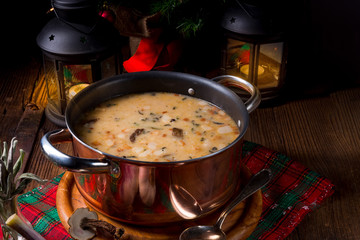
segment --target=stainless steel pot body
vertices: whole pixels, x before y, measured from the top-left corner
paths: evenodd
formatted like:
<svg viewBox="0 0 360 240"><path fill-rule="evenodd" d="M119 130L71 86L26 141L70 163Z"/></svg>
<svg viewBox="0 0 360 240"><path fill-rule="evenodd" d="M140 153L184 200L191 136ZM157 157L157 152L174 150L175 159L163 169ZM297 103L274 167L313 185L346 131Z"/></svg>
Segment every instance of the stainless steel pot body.
<svg viewBox="0 0 360 240"><path fill-rule="evenodd" d="M162 225L190 219L196 219L217 209L231 198L240 185L242 163L241 158L241 151L244 135L248 126L249 118L248 113L256 108L260 100L260 95L257 89L243 80L230 76L222 76L212 80L188 74L172 72L140 72L121 75L94 83L76 95L68 104L65 115L67 129L53 131L46 134L41 141L41 146L45 155L56 164L74 173L77 188L87 202L97 211L114 219L129 223L143 225ZM98 150L88 145L78 138L74 128L83 113L104 101L122 95L143 92L171 92L196 97L213 103L224 110L236 121L240 131L240 135L235 141L225 148L219 151L203 157L184 161L159 163L139 161L114 156ZM244 104L241 99L224 85L241 87L251 93L251 98ZM72 141L74 150L74 156L67 155L57 150L53 145L66 141Z"/></svg>

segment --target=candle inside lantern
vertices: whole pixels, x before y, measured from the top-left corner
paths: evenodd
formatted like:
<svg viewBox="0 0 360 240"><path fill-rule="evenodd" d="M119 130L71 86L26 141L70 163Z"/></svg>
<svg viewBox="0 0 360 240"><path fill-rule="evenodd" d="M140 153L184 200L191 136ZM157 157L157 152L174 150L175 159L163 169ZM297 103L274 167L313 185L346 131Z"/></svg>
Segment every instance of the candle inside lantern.
<svg viewBox="0 0 360 240"><path fill-rule="evenodd" d="M249 73L249 64L245 64L247 65L243 65L240 69L240 70L243 74L248 75ZM262 75L264 72L265 71L263 67L259 66L258 67L258 76Z"/></svg>
<svg viewBox="0 0 360 240"><path fill-rule="evenodd" d="M66 97L66 102L70 101L73 96L74 96L80 91L84 88L89 85L93 82L92 77L92 72L91 65L89 64L83 64L79 65L64 65L64 86Z"/></svg>
<svg viewBox="0 0 360 240"><path fill-rule="evenodd" d="M78 84L73 86L69 89L68 98L68 100L70 100L78 93L85 88L91 84L81 83L83 84Z"/></svg>

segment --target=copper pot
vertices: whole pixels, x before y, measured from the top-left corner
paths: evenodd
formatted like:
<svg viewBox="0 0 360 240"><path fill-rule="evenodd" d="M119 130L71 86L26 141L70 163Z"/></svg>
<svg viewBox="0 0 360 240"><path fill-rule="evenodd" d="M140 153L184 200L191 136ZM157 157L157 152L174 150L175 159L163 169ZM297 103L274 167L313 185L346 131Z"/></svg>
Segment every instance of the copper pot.
<svg viewBox="0 0 360 240"><path fill-rule="evenodd" d="M97 211L114 219L129 223L144 225L161 225L191 219L196 219L217 209L231 198L240 185L242 163L241 156L243 137L248 126L249 118L248 113L254 110L260 103L260 93L255 87L244 80L231 76L221 76L211 80L189 74L173 72L140 72L121 75L97 82L84 89L71 100L66 109L65 118L67 129L55 130L44 135L41 141L41 147L46 157L61 167L74 173L77 188L87 202ZM88 145L76 136L74 128L78 120L84 112L100 103L113 97L132 93L155 92L170 92L193 96L211 102L223 109L236 121L240 131L239 137L224 149L203 157L184 161L172 162L147 162L128 159L111 155L100 151ZM57 150L53 145L66 141L72 141L75 156L69 156ZM250 92L251 96L245 103L233 92L223 85L238 87ZM193 210L196 205L197 211Z"/></svg>

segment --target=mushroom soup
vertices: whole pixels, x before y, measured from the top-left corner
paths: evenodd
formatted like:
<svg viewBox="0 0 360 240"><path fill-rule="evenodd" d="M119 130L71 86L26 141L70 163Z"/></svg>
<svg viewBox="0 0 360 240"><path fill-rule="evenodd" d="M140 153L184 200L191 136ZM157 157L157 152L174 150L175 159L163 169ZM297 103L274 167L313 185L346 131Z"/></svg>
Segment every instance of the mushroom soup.
<svg viewBox="0 0 360 240"><path fill-rule="evenodd" d="M99 150L116 156L144 161L157 162L166 162L186 160L205 156L224 148L235 140L239 135L239 130L233 119L217 106L203 100L179 94L160 92L134 94L118 97L104 102L85 114L76 127L78 137L87 144Z"/></svg>

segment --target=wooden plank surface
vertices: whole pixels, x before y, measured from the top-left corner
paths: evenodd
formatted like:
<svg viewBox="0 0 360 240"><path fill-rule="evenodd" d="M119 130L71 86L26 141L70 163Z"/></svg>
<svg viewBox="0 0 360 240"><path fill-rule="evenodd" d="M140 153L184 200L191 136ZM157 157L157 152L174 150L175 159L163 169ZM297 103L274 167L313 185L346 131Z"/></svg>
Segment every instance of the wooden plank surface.
<svg viewBox="0 0 360 240"><path fill-rule="evenodd" d="M360 214L359 200L360 196L359 186L360 160L360 134L359 130L360 104L360 89L356 88L335 92L325 97L289 102L284 105L272 108L258 109L251 115L251 123L246 138L283 153L329 179L335 184L336 193L314 212L308 215L287 239L360 239L359 223L356 219Z"/></svg>
<svg viewBox="0 0 360 240"><path fill-rule="evenodd" d="M360 239L359 217L360 213L360 180L359 176L360 170L360 85L359 88L351 88L343 90L338 90L325 96L308 98L296 100L287 100L284 104L271 107L261 107L250 114L250 125L245 137L247 139L283 153L329 179L336 185L335 194L324 202L318 209L307 216L287 239L291 240L316 239ZM25 112L25 106L31 102L45 103L44 85L40 62L32 61L27 64L0 71L0 139L9 141L16 132L20 121ZM50 122L46 118L42 118L34 136L32 149L29 154L29 160L25 170L49 179L64 171L45 158L41 152L39 142L44 133L59 128ZM71 155L71 145L59 145L59 149ZM27 190L31 189L38 184L32 183Z"/></svg>
<svg viewBox="0 0 360 240"><path fill-rule="evenodd" d="M41 70L41 64L36 61L31 61L27 64L21 64L12 66L8 66L4 69L0 68L0 137L1 141L9 141L15 136L15 132L24 110L26 105L30 102L34 87L38 78L39 73Z"/></svg>
<svg viewBox="0 0 360 240"><path fill-rule="evenodd" d="M18 149L23 149L26 153L23 160L23 164L21 168L18 173L19 176L24 172L33 149L34 144L41 122L42 118L44 114L44 108L38 106L32 103L31 104L27 104L15 132L15 136L18 141ZM19 155L17 151L14 156L16 160Z"/></svg>

